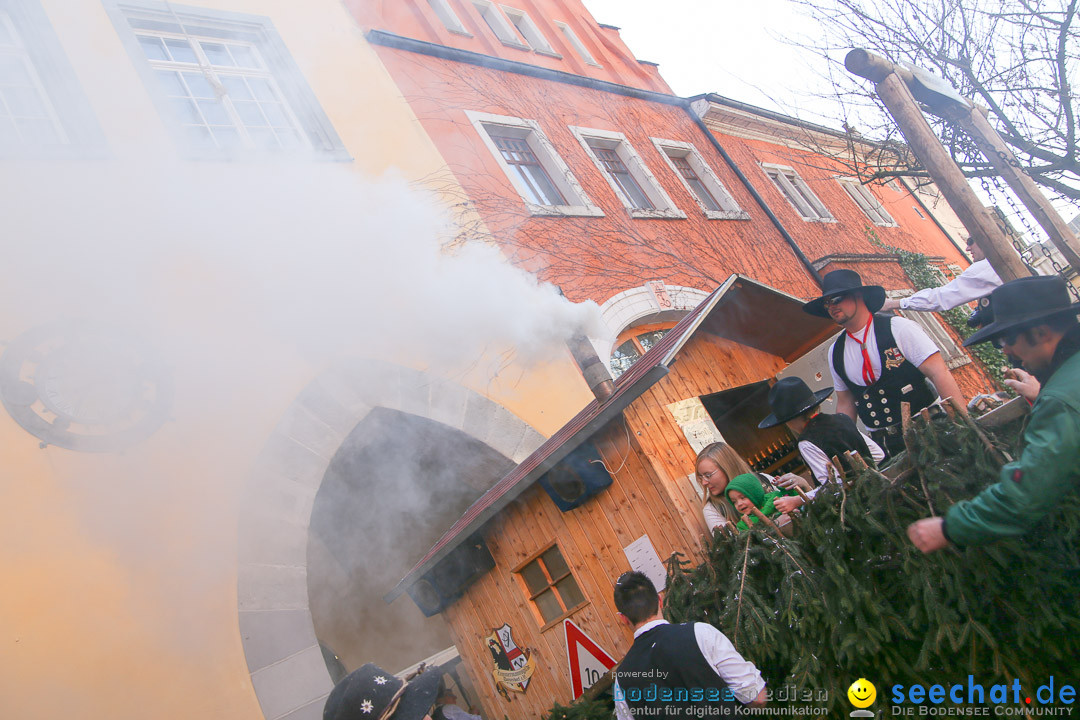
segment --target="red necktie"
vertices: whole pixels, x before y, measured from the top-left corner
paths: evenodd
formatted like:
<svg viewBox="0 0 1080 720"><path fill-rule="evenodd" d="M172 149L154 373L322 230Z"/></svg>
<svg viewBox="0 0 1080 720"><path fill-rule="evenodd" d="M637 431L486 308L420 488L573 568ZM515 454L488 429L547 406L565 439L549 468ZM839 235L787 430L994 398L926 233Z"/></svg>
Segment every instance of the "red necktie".
<svg viewBox="0 0 1080 720"><path fill-rule="evenodd" d="M871 364L871 360L868 352L866 343L873 321L872 315L864 329L862 341L849 332L847 333L849 337L860 345L863 360L862 375L865 384L868 386L874 383L875 379Z"/></svg>

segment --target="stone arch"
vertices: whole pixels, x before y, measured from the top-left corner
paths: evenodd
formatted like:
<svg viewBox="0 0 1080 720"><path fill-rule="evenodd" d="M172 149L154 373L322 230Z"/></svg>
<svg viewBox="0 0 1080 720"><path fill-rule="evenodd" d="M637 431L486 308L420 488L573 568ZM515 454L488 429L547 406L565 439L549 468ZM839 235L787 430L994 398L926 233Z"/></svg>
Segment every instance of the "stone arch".
<svg viewBox="0 0 1080 720"><path fill-rule="evenodd" d="M680 319L707 298L709 293L687 286L662 285L663 290L670 301L670 307L662 307L657 293L647 284L620 292L601 305L601 314L607 330L603 337L593 339L594 346L599 356L606 364L610 360L616 339L621 332L627 328L642 324Z"/></svg>
<svg viewBox="0 0 1080 720"><path fill-rule="evenodd" d="M266 720L318 720L332 683L314 628L308 597L307 554L310 521L316 495L332 458L350 432L377 407L423 417L466 434L517 464L543 442L543 436L505 408L475 392L428 373L378 361L359 360L327 370L305 387L284 415L257 458L242 498L238 550L238 615L243 649L254 689Z"/></svg>

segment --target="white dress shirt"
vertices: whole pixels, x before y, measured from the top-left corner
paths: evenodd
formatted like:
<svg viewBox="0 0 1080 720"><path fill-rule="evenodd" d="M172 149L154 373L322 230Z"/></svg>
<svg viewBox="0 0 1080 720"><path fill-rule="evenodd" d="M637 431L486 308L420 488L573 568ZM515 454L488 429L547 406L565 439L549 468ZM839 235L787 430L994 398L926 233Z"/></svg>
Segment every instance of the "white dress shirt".
<svg viewBox="0 0 1080 720"><path fill-rule="evenodd" d="M723 633L711 625L704 623L694 623L695 638L698 646L706 660L739 701L746 704L754 700L765 686L764 680L756 667L740 655L731 642ZM616 700L616 720L634 720L629 708L624 699ZM644 624L635 631L635 640L641 635L662 624L668 624L667 620L659 619ZM615 694L617 698L622 696L616 678L615 685Z"/></svg>
<svg viewBox="0 0 1080 720"><path fill-rule="evenodd" d="M972 264L950 282L940 287L921 290L899 301L901 309L919 311L945 311L988 295L1003 282L987 260L983 259Z"/></svg>
<svg viewBox="0 0 1080 720"><path fill-rule="evenodd" d="M933 341L916 322L897 316L892 318L891 330L897 347L906 360L918 367L928 358L939 350ZM862 376L863 359L859 343L846 337L846 332L835 341L840 342L846 338L844 349L844 366L850 379L856 385L865 386ZM878 380L881 376L881 358L876 339L874 328L872 326L867 334L867 349L874 378ZM837 392L850 390L833 367L833 352L831 346L828 355L828 362L833 381L834 388ZM860 329L855 335L861 338L864 331Z"/></svg>

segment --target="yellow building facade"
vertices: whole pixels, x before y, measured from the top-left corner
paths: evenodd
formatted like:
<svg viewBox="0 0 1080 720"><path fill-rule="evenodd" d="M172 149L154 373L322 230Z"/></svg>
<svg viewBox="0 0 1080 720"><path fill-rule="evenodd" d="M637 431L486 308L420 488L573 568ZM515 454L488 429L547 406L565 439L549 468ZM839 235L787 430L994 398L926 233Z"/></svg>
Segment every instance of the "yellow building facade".
<svg viewBox="0 0 1080 720"><path fill-rule="evenodd" d="M484 247L442 252L453 232L444 197L460 197L439 155L339 0L216 0L197 5L152 0L0 0L0 181L7 207L0 219L5 261L0 318L0 568L0 713L19 719L319 718L332 673L372 660L395 672L451 644L439 617L426 620L406 597L386 607L380 597L486 486L531 452L591 397L568 355L539 352L590 315L540 288Z"/></svg>

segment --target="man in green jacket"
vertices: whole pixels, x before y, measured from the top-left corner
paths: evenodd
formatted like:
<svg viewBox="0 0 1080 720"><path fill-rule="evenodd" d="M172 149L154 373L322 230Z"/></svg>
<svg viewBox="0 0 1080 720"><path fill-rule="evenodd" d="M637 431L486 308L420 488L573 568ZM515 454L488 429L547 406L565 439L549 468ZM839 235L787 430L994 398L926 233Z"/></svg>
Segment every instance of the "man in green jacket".
<svg viewBox="0 0 1080 720"><path fill-rule="evenodd" d="M961 546L980 545L1025 533L1059 504L1063 496L1080 488L1080 324L1075 316L1080 310L1080 303L1071 304L1065 281L1059 277L1025 277L1002 285L990 295L995 320L965 341L965 346L992 340L1013 359L1018 359L1043 385L1034 404L1023 438L1025 446L1019 459L1002 467L999 481L970 500L958 502L943 517L921 519L908 527L908 537L925 554L953 544Z"/></svg>

